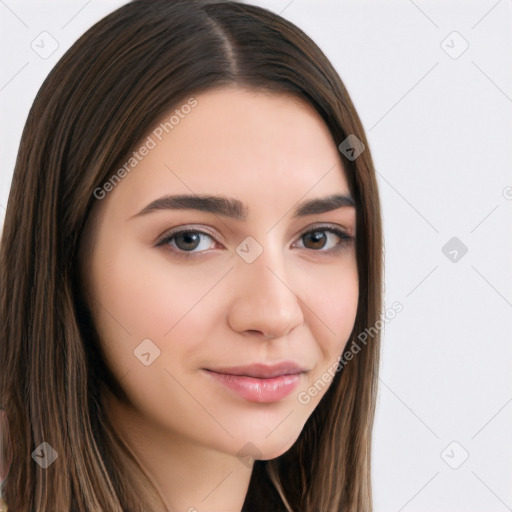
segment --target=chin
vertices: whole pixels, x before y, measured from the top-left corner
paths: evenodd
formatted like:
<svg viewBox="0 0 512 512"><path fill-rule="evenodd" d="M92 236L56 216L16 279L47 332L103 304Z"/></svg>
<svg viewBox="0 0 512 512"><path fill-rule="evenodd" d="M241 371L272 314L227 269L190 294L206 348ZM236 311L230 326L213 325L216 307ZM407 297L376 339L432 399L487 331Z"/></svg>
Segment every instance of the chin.
<svg viewBox="0 0 512 512"><path fill-rule="evenodd" d="M237 457L249 455L258 460L269 460L274 459L282 455L290 449L296 442L302 430L301 428L279 434L276 431L267 437L267 434L263 435L257 435L250 437L250 435L241 436L242 442L241 441L242 448L235 453Z"/></svg>
<svg viewBox="0 0 512 512"><path fill-rule="evenodd" d="M298 435L295 437L286 441L286 443L282 443L278 445L272 446L262 450L262 455L259 460L271 460L277 458L285 453L294 445L297 440L299 436Z"/></svg>

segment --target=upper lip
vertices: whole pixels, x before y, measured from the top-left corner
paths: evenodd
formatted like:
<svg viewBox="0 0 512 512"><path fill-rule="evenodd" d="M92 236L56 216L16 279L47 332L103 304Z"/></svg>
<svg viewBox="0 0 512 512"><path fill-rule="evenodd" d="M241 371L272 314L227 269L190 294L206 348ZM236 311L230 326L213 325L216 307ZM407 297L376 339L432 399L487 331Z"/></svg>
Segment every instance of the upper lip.
<svg viewBox="0 0 512 512"><path fill-rule="evenodd" d="M269 365L265 364L256 364L241 366L211 368L207 368L208 371L229 375L252 377L253 378L273 378L286 375L298 374L306 371L306 369L295 363L291 362L284 362L282 363Z"/></svg>

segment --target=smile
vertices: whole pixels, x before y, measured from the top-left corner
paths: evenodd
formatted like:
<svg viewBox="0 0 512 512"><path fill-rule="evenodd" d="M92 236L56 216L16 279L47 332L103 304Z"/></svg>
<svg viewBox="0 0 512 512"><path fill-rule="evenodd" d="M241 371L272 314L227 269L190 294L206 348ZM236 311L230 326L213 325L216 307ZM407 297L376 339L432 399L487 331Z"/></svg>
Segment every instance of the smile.
<svg viewBox="0 0 512 512"><path fill-rule="evenodd" d="M248 401L262 403L268 403L275 402L284 398L292 393L299 383L301 376L306 370L294 364L285 363L278 365L271 366L261 365L256 365L237 367L213 369L204 369L205 373L207 374L217 382L226 387Z"/></svg>

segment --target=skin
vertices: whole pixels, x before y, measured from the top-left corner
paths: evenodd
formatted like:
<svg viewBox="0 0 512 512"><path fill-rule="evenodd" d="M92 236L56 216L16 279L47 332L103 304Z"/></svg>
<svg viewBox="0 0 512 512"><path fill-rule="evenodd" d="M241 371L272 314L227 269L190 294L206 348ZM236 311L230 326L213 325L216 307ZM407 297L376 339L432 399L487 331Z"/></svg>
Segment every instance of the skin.
<svg viewBox="0 0 512 512"><path fill-rule="evenodd" d="M251 463L241 457L254 449L258 459L274 459L292 446L328 386L304 405L296 398L323 375L343 350L355 322L358 298L358 277L353 239L336 252L325 250L337 247L342 239L323 230L326 242L315 245L302 234L322 223L336 227L355 237L356 210L350 206L295 219L292 215L298 203L336 193L350 194L337 147L324 123L310 105L292 96L225 86L196 96L198 105L96 206L88 226L92 236L83 267L84 285L107 363L131 401L122 404L110 394L105 397L108 415L158 489L169 511L240 511L250 481ZM202 369L258 363L270 364L293 360L308 370L301 374L299 386L288 396L271 404L247 401L206 374ZM165 194L195 194L229 195L247 205L247 220L238 220L192 209L160 210L136 216L146 205ZM208 229L213 236L202 235L192 258L180 258L177 238L156 248L157 240L172 228ZM133 355L143 339L151 339L161 354L147 367ZM250 235L264 250L253 262L248 264L235 250Z"/></svg>

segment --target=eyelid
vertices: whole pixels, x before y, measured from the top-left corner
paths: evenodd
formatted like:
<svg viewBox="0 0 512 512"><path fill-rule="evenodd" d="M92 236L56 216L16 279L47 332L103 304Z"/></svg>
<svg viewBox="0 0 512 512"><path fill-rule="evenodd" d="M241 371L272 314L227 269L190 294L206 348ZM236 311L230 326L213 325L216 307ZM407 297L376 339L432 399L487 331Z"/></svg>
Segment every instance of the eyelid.
<svg viewBox="0 0 512 512"><path fill-rule="evenodd" d="M321 223L315 223L299 231L298 235L302 235L306 234L310 232L325 230L333 232L338 231L344 234L347 238L351 238L351 239L355 238L355 235L351 235L351 230L339 224L331 223L325 223L319 222Z"/></svg>
<svg viewBox="0 0 512 512"><path fill-rule="evenodd" d="M165 232L161 235L157 237L156 241L153 243L157 246L161 244L166 241L173 236L179 234L183 232L196 232L208 235L209 236L216 241L218 237L214 232L202 226L200 228L196 225L182 225L171 229Z"/></svg>

